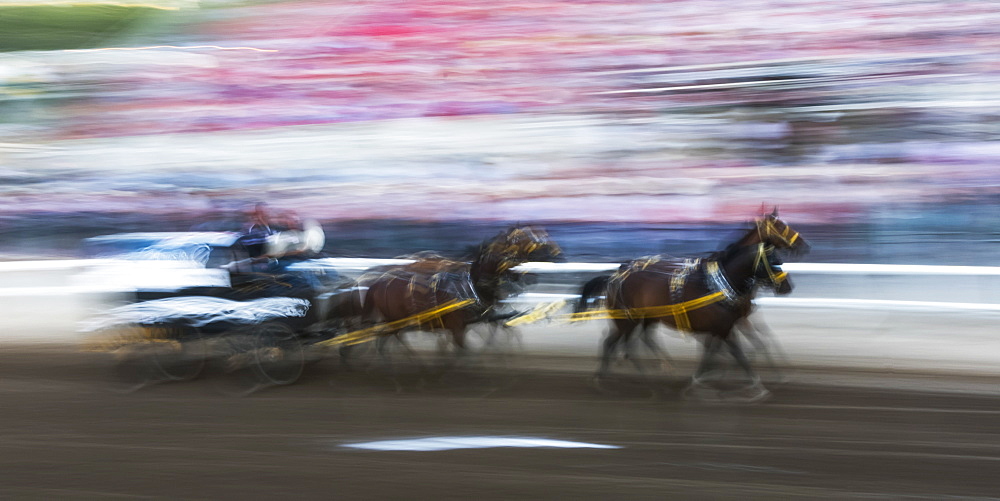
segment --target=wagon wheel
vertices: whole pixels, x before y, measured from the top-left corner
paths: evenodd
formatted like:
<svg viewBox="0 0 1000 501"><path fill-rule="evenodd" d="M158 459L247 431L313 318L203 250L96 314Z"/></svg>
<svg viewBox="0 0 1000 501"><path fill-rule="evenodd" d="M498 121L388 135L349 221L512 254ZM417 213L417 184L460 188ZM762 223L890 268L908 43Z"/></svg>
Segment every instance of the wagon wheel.
<svg viewBox="0 0 1000 501"><path fill-rule="evenodd" d="M254 333L251 364L260 382L265 385L287 385L296 382L303 372L305 361L304 347L296 332L287 325L280 322L270 322L259 326Z"/></svg>
<svg viewBox="0 0 1000 501"><path fill-rule="evenodd" d="M206 364L207 356L207 345L200 331L195 328L171 328L169 332L170 340L179 344L166 351L162 350L152 356L150 361L166 381L182 381L191 380L200 376Z"/></svg>
<svg viewBox="0 0 1000 501"><path fill-rule="evenodd" d="M223 393L234 396L245 396L269 386L293 384L302 373L305 365L305 354L303 344L295 332L286 324L279 322L272 322L258 326L242 329L225 336L218 361L220 374L215 380L215 387Z"/></svg>
<svg viewBox="0 0 1000 501"><path fill-rule="evenodd" d="M218 376L212 380L214 385L221 393L232 396L246 396L260 389L263 385L257 376L253 366L253 353L254 341L252 333L245 329L239 329L222 336L219 341L216 360Z"/></svg>
<svg viewBox="0 0 1000 501"><path fill-rule="evenodd" d="M123 345L115 352L117 360L113 368L113 375L116 382L115 390L126 392L134 391L151 384L169 381L179 381L192 379L201 374L206 361L205 345L196 329L189 332L174 328L132 324L119 329Z"/></svg>
<svg viewBox="0 0 1000 501"><path fill-rule="evenodd" d="M132 392L159 381L155 377L156 370L148 364L142 351L146 351L137 345L120 348L115 354L116 359L111 369L113 382L111 388L115 391L125 393Z"/></svg>

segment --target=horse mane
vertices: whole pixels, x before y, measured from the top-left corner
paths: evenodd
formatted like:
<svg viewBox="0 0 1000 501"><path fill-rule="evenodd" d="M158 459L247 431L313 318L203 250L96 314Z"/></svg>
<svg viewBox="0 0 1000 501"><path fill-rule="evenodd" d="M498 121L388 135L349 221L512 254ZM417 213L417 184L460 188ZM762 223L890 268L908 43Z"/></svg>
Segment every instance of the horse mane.
<svg viewBox="0 0 1000 501"><path fill-rule="evenodd" d="M731 259L742 247L738 241L729 244L725 249L709 252L704 259L710 261L725 262Z"/></svg>
<svg viewBox="0 0 1000 501"><path fill-rule="evenodd" d="M743 247L742 243L757 228L749 223L745 228L730 233L730 237L725 240L728 244L723 249L710 252L706 255L705 259L722 262L730 259Z"/></svg>

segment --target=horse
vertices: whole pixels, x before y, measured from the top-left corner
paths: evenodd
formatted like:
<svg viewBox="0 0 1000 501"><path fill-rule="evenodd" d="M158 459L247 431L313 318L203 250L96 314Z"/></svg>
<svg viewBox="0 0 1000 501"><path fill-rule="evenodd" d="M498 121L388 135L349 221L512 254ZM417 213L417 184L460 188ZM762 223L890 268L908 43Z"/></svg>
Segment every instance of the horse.
<svg viewBox="0 0 1000 501"><path fill-rule="evenodd" d="M362 318L365 323L387 326L380 334L383 339L407 330L446 331L460 355L466 351L466 332L470 324L478 322L498 322L513 315L499 312L502 300L516 291L520 276L511 269L524 262L556 260L563 252L542 228L530 226L512 226L475 248L470 262L452 260L436 255L422 254L411 264L380 267L364 274L358 281L359 286L367 288L362 304ZM466 306L453 310L440 310L458 302L466 302Z"/></svg>
<svg viewBox="0 0 1000 501"><path fill-rule="evenodd" d="M771 353L771 346L777 347L778 356L785 361L787 358L775 341L772 331L759 317L753 320L750 314L754 313L753 294L742 299L738 307L742 311L734 326L734 331L753 346L753 359L758 354L764 357L769 367L778 372L780 368ZM626 337L624 358L632 362L640 373L645 373L633 349L635 341L641 341L652 354L671 368L674 364L673 358L656 342L654 335L657 323L648 319L638 326L636 335L632 338ZM770 285L776 295L789 295L794 288L791 278L786 276L776 283L765 280L764 285ZM781 272L782 261L776 252L766 252L767 261L772 271L771 276L778 276ZM590 282L589 289L593 289L609 277L597 277ZM711 253L705 256L710 258L716 253Z"/></svg>
<svg viewBox="0 0 1000 501"><path fill-rule="evenodd" d="M624 264L613 275L592 280L582 288L577 309L578 315L590 309L590 297L605 291L607 310L601 315L611 318L611 327L602 347L601 362L596 378L600 380L608 374L612 354L619 343L627 340L639 325L645 330L659 323L680 331L707 334L701 362L691 381L691 388L702 384L701 378L710 370L712 360L722 345L726 345L751 382L750 387L758 391L754 398L763 398L768 395L735 338L731 335L733 328L750 314L755 293L759 285L772 286L780 292L790 292L791 286L786 275L777 268L774 254L778 249L804 254L810 246L799 234L779 218L776 210L760 218L745 233L723 250L700 259L682 260L657 257L634 260Z"/></svg>

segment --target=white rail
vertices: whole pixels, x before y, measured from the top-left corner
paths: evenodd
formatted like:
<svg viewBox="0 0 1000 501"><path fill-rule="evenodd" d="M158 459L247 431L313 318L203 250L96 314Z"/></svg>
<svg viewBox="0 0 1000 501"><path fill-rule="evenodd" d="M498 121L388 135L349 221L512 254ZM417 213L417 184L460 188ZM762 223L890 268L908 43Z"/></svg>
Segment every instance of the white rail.
<svg viewBox="0 0 1000 501"><path fill-rule="evenodd" d="M92 260L60 260L0 262L0 274L23 272L53 273L61 277L69 276L71 280L66 284L41 283L37 286L21 283L6 286L0 278L0 297L68 296L91 293L135 290L132 286L98 272L103 266L119 266L145 283L151 281L172 285L187 280L211 281L213 285L225 285L220 277L203 277L197 273L213 272L218 270L193 270L189 264L151 261L121 261L96 259ZM987 313L1000 312L1000 304L937 301L904 301L880 299L813 298L791 297L763 297L758 299L758 304L794 308L848 309L864 309L906 311L961 311ZM1000 276L1000 267L905 265L807 263L786 263L782 269L794 274L918 276ZM303 269L333 269L344 272L357 272L376 266L408 263L413 261L402 259L326 258L294 265ZM620 263L562 263L532 262L516 267L517 271L544 274L573 273L602 273L617 270ZM576 299L576 294L527 293L520 296L516 301L537 302Z"/></svg>
<svg viewBox="0 0 1000 501"><path fill-rule="evenodd" d="M885 311L938 312L948 312L961 311L987 313L1000 313L1000 304L986 303L916 301L860 299L826 298L761 297L760 297L754 301L760 305L793 308L824 309L863 309ZM509 302L532 303L539 303L552 302L561 300L574 301L580 297L578 294L540 293L524 293Z"/></svg>
<svg viewBox="0 0 1000 501"><path fill-rule="evenodd" d="M992 266L909 265L810 263L785 263L781 268L791 273L844 274L917 275L992 276L1000 276L1000 267ZM115 263L139 263L153 267L174 268L179 266L170 262L157 266L158 261L143 261L96 259L75 259L71 260L14 261L0 262L0 273L26 271L54 271L80 269ZM569 263L529 262L514 268L515 271L537 273L603 272L617 270L621 263L589 263L581 262ZM327 267L341 269L362 270L376 266L413 263L408 259L349 258L323 258L294 265L300 268Z"/></svg>
<svg viewBox="0 0 1000 501"><path fill-rule="evenodd" d="M1000 267L916 265L849 264L825 263L786 263L782 266L782 270L792 273L883 275L913 275L1000 276ZM518 271L537 273L600 272L617 270L620 263L559 263L533 262L522 264L514 269Z"/></svg>
<svg viewBox="0 0 1000 501"><path fill-rule="evenodd" d="M783 270L792 273L841 274L884 275L941 275L964 276L1000 276L1000 267L972 266L954 266L942 265L938 266L924 265L891 265L869 264L842 264L820 263L787 263L781 266Z"/></svg>

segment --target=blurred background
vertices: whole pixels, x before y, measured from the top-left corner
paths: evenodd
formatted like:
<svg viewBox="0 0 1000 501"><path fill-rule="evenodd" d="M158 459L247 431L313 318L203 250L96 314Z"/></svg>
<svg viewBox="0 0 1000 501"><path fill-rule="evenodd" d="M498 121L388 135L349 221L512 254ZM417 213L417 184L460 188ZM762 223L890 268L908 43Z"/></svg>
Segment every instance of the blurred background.
<svg viewBox="0 0 1000 501"><path fill-rule="evenodd" d="M117 232L239 229L247 207L260 200L323 223L329 253L382 258L422 249L456 252L512 221L543 222L572 260L614 260L652 253L706 251L767 204L814 241L810 262L992 265L1000 232L999 122L1000 12L993 1L752 1L733 4L701 0L616 2L384 0L362 1L290 1L162 0L139 4L35 1L0 2L0 255L77 257L82 238Z"/></svg>
<svg viewBox="0 0 1000 501"><path fill-rule="evenodd" d="M986 499L997 494L996 465L1000 458L1000 338L996 328L1000 306L1000 97L1000 6L996 0L274 0L160 0L112 1L0 0L0 428L0 498L7 499L329 499L332 493L356 499L661 499L675 493L679 499ZM120 305L194 285L228 287L235 234L148 234L152 232L243 231L259 201L286 220L319 221L325 233L325 258L297 264L301 276L332 266L338 280L370 268L369 260L430 249L454 257L513 222L538 223L563 248L571 273L538 273L511 309L574 298L584 281L626 259L657 253L688 255L717 249L749 220L772 207L813 245L810 253L784 264L797 288L790 297L759 297L747 339L773 399L761 405L705 405L683 393L700 353L695 338L663 329L660 342L678 364L651 360L649 378L621 358L611 389L591 382L607 323L539 321L505 333L510 344L496 353L482 349L496 331L470 331L473 355L430 378L400 378L390 357L353 370L333 352L313 351L298 383L241 398L211 390L223 379L151 386L124 397L110 391L126 356L81 352L82 322ZM449 443L483 434L489 448L438 453L358 451L352 448L418 437ZM256 368L293 359L294 349L253 347L224 360L256 356ZM127 391L172 379L154 352L140 369L157 372ZM594 449L521 449L532 439L559 440ZM331 279L315 300L346 292ZM136 261L74 259L107 255ZM242 311L212 306L219 316ZM190 347L170 339L166 350Z"/></svg>

